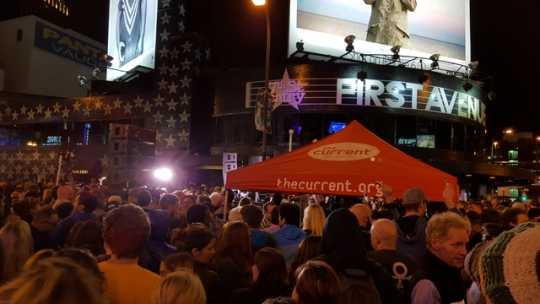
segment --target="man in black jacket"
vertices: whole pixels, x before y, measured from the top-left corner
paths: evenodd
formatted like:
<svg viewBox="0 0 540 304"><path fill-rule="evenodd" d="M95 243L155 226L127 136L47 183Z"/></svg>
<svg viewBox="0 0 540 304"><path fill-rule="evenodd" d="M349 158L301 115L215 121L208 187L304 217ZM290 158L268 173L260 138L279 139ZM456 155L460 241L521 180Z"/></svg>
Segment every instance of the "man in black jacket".
<svg viewBox="0 0 540 304"><path fill-rule="evenodd" d="M427 254L425 258L425 277L417 283L412 293L412 303L438 304L439 303L463 303L466 296L466 288L461 275L461 272L467 252L466 247L469 241L470 225L466 220L459 215L453 212L446 212L433 216L429 221L426 230Z"/></svg>

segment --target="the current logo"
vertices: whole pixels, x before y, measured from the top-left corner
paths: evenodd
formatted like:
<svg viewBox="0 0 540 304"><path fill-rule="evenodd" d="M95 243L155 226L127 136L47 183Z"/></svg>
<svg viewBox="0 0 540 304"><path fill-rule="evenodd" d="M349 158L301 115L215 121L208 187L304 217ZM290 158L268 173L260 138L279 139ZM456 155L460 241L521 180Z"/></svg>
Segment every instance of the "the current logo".
<svg viewBox="0 0 540 304"><path fill-rule="evenodd" d="M320 160L329 161L352 161L366 159L370 159L376 156L380 153L379 149L373 146L367 144L351 142L344 142L338 143L325 145L312 150L308 152L309 157Z"/></svg>

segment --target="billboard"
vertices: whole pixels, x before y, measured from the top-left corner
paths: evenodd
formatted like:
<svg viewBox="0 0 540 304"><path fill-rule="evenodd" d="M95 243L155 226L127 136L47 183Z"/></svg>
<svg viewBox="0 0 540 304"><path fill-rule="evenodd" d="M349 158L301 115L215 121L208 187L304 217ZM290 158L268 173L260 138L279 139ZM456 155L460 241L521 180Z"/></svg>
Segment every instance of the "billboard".
<svg viewBox="0 0 540 304"><path fill-rule="evenodd" d="M143 66L149 68L154 68L155 58L158 0L110 0L109 17L108 44L108 54L113 57L112 66L107 72L107 80L113 80L124 75L127 72L138 66Z"/></svg>
<svg viewBox="0 0 540 304"><path fill-rule="evenodd" d="M305 50L329 55L340 56L345 53L346 44L343 39L350 34L355 36L355 51L366 54L392 54L390 49L397 45L401 46L400 55L424 57L428 58L433 54L441 54L440 60L461 64L470 63L470 11L469 0L431 0L427 1L417 0L291 0L289 36L289 55L296 51L296 42L303 41Z"/></svg>

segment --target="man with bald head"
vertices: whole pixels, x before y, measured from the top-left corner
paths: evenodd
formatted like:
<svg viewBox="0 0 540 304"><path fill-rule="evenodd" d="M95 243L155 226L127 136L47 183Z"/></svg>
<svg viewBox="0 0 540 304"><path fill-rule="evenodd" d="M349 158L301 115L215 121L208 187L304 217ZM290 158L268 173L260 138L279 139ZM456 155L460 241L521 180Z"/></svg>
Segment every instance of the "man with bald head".
<svg viewBox="0 0 540 304"><path fill-rule="evenodd" d="M374 250L368 253L369 258L383 266L388 273L392 274L392 277L399 294L400 299L404 300L409 299L416 280L416 265L411 259L398 253L397 248L398 233L396 223L388 219L380 219L373 222L371 229L371 244Z"/></svg>

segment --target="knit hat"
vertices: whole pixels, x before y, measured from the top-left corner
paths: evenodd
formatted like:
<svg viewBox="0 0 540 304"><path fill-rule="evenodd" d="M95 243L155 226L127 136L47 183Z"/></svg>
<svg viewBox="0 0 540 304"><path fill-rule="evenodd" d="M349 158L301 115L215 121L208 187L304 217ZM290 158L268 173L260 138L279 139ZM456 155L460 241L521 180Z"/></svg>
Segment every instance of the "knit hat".
<svg viewBox="0 0 540 304"><path fill-rule="evenodd" d="M538 303L540 296L540 223L525 223L513 229L505 232L504 232L495 239L485 250L480 262L481 288L484 294L490 303Z"/></svg>
<svg viewBox="0 0 540 304"><path fill-rule="evenodd" d="M487 240L489 241L484 241L476 245L468 254L465 259L464 266L464 270L471 280L477 283L481 282L480 281L480 262L485 249L490 246L493 240Z"/></svg>
<svg viewBox="0 0 540 304"><path fill-rule="evenodd" d="M405 193L403 197L403 201L402 204L403 206L410 205L416 205L421 203L425 201L426 199L424 192L419 188L409 188Z"/></svg>

